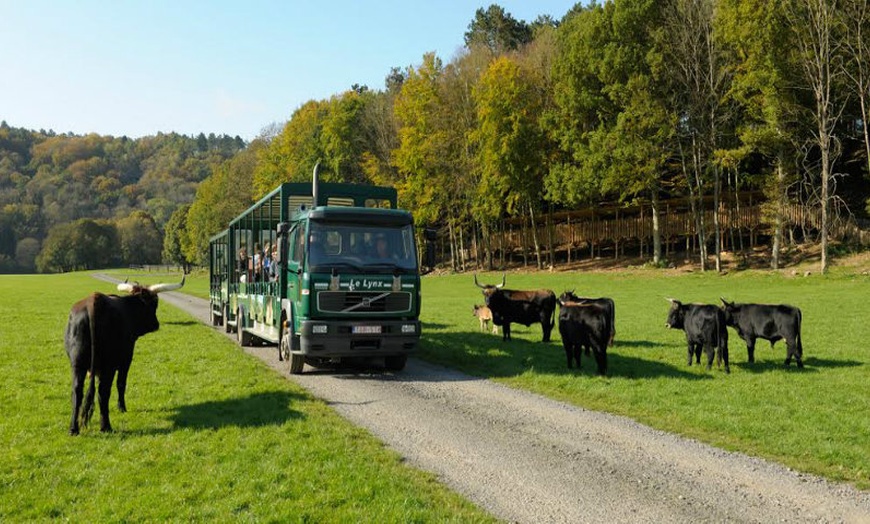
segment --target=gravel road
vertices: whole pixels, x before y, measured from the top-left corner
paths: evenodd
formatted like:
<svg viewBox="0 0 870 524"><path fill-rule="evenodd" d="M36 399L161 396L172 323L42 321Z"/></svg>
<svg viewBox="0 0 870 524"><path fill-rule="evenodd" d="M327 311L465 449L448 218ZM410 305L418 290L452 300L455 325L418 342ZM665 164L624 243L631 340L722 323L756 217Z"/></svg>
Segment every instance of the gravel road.
<svg viewBox="0 0 870 524"><path fill-rule="evenodd" d="M247 352L259 358L324 401L350 422L365 428L416 467L435 473L441 481L502 520L514 522L639 523L757 522L820 523L835 522L870 523L870 493L790 470L777 464L720 449L646 427L626 418L585 410L410 358L404 372L326 371L305 367L305 374L290 376L285 362L278 362L275 348L246 348ZM163 293L160 298L208 324L208 302L179 293Z"/></svg>

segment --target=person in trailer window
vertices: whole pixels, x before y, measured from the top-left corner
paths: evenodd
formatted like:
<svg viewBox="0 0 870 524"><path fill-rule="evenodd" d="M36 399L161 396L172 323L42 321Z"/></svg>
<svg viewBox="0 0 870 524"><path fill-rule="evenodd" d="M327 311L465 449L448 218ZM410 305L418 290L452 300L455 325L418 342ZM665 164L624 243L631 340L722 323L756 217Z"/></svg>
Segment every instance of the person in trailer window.
<svg viewBox="0 0 870 524"><path fill-rule="evenodd" d="M248 260L247 251L244 246L239 249L238 255L237 266L238 277L240 282L247 282Z"/></svg>

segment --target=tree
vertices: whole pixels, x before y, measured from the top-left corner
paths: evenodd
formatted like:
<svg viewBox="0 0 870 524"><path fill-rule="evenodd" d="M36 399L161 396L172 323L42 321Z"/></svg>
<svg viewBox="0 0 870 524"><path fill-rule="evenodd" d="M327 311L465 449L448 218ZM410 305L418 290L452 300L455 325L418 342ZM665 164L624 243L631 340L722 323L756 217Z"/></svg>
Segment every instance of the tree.
<svg viewBox="0 0 870 524"><path fill-rule="evenodd" d="M820 272L826 273L828 265L828 234L832 193L833 165L840 150L840 142L834 131L843 107L838 105L834 88L842 79L843 74L841 50L842 32L841 18L837 16L838 4L837 0L794 0L787 3L786 16L793 31L797 55L797 64L803 74L804 86L812 92L814 103L810 114L815 127L812 132L814 145L818 148L820 158L819 163L820 193L819 198L821 214L820 223L820 235L821 253Z"/></svg>
<svg viewBox="0 0 870 524"><path fill-rule="evenodd" d="M516 213L522 207L529 211L538 268L542 267L541 251L536 232L535 217L541 201L545 145L545 138L538 123L538 118L541 113L540 99L533 83L526 72L522 70L516 62L506 57L502 57L495 60L483 74L474 92L478 108L479 127L476 134L479 141L481 165L485 185L498 189L506 199L508 212Z"/></svg>
<svg viewBox="0 0 870 524"><path fill-rule="evenodd" d="M772 160L772 172L764 186L768 198L764 215L773 227L771 255L771 267L778 270L783 236L785 207L789 199L788 188L796 171L789 160L794 154L796 103L794 92L787 86L795 82L791 68L791 48L787 24L783 10L783 1L771 2L767 0L721 0L721 38L737 59L733 87L731 94L742 110L738 132L742 145L731 153L737 163L754 151Z"/></svg>
<svg viewBox="0 0 870 524"><path fill-rule="evenodd" d="M180 240L182 252L187 261L203 263L207 260L207 251L210 237L227 227L230 221L247 208L255 201L253 185L256 170L259 165L257 160L263 156L263 151L271 146L259 140L255 140L246 149L222 164L215 170L214 174L198 185L196 197L192 203L186 217L186 233Z"/></svg>
<svg viewBox="0 0 870 524"><path fill-rule="evenodd" d="M126 264L159 264L161 260L163 241L163 237L154 220L150 215L143 211L135 211L127 217L117 220L116 227L119 239L122 262Z"/></svg>
<svg viewBox="0 0 870 524"><path fill-rule="evenodd" d="M52 228L43 244L43 248L36 260L37 272L62 272L103 268L116 266L121 261L118 255L118 235L114 224L104 220L94 220L84 218L71 223L58 225Z"/></svg>
<svg viewBox="0 0 870 524"><path fill-rule="evenodd" d="M267 147L259 147L253 177L253 194L257 196L265 195L282 182L298 182L310 180L311 172L315 164L325 156L320 139L324 119L328 110L328 102L308 101L295 111L280 133L268 142Z"/></svg>
<svg viewBox="0 0 870 524"><path fill-rule="evenodd" d="M705 271L707 260L707 246L706 229L701 199L708 183L712 182L713 195L714 247L716 270L721 271L721 238L719 222L720 170L714 159L715 151L721 147L730 115L724 105L731 83L731 70L727 65L720 40L715 36L716 13L714 0L675 0L669 2L664 21L669 53L665 61L670 65L670 78L674 79L673 108L680 118L681 160L696 224L700 254L701 269Z"/></svg>
<svg viewBox="0 0 870 524"><path fill-rule="evenodd" d="M423 225L435 223L445 209L445 192L440 189L448 183L443 163L446 159L447 143L446 123L440 117L442 104L440 98L438 83L443 72L442 61L433 53L423 56L423 63L416 69L411 69L396 100L395 112L400 121L399 136L399 146L393 153L393 160L400 176L397 183L400 199L405 202L404 207L414 210L416 220Z"/></svg>
<svg viewBox="0 0 870 524"><path fill-rule="evenodd" d="M870 130L867 125L870 120L870 109L868 105L870 97L870 0L855 0L850 2L844 2L838 13L842 18L842 23L845 30L844 45L847 58L846 64L852 65L844 70L850 81L859 105L866 166L865 175L870 176ZM868 210L870 208L870 199L867 199Z"/></svg>
<svg viewBox="0 0 870 524"><path fill-rule="evenodd" d="M162 256L164 260L171 263L181 265L187 271L191 262L185 255L183 249L184 240L187 233L187 216L191 207L189 204L178 207L167 222L164 229L164 238Z"/></svg>
<svg viewBox="0 0 870 524"><path fill-rule="evenodd" d="M492 3L486 10L480 8L476 10L475 17L470 23L464 37L466 46L470 48L478 45L487 48L494 56L509 51L515 50L532 40L532 30L524 21L518 21L501 7Z"/></svg>

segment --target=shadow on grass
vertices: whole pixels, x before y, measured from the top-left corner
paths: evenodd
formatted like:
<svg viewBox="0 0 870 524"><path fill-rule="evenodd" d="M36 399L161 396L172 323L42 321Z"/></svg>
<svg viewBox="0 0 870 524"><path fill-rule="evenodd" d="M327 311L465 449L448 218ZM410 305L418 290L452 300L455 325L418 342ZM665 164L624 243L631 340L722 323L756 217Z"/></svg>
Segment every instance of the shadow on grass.
<svg viewBox="0 0 870 524"><path fill-rule="evenodd" d="M303 399L300 395L287 392L265 392L252 395L248 397L206 402L179 407L171 417L176 429L190 428L195 429L218 429L231 426L242 427L259 427L271 425L280 425L290 420L300 419L303 415L299 412L290 408L293 401Z"/></svg>
<svg viewBox="0 0 870 524"><path fill-rule="evenodd" d="M798 368L794 361L788 367L784 363L784 356L780 359L773 360L769 359L760 360L756 355L756 360L753 364L746 361L742 361L734 362L733 351L731 353L731 365L738 367L747 372L757 374L779 371L790 371L800 373L817 373L826 368L832 369L837 368L857 367L865 364L862 362L851 360L836 360L811 357L804 359L804 368Z"/></svg>
<svg viewBox="0 0 870 524"><path fill-rule="evenodd" d="M195 320L186 320L184 321L169 321L161 322L162 325L185 326L185 327L192 326L199 326L203 323Z"/></svg>
<svg viewBox="0 0 870 524"><path fill-rule="evenodd" d="M425 336L421 353L422 358L428 361L447 366L478 377L489 378L516 377L532 370L539 375L597 375L597 367L593 356L582 355L580 370L568 368L564 349L560 341L543 342L527 340L515 337L511 341L503 342L500 337L475 333L443 333ZM711 374L701 375L694 371L656 361L617 354L609 351L607 376L637 379L668 377L695 380L712 379ZM645 341L617 341L617 347L654 347L664 345Z"/></svg>

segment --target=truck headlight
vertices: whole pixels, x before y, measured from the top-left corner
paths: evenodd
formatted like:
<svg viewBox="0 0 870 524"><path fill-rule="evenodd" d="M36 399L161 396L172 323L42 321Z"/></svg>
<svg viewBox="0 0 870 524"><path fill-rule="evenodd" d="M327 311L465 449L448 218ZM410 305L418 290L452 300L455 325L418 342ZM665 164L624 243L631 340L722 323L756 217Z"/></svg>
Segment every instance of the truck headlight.
<svg viewBox="0 0 870 524"><path fill-rule="evenodd" d="M416 333L416 326L413 324L405 324L401 326L401 330L402 334L412 334Z"/></svg>
<svg viewBox="0 0 870 524"><path fill-rule="evenodd" d="M327 334L328 330L328 326L326 325L318 325L316 324L312 326L311 330L312 334Z"/></svg>

